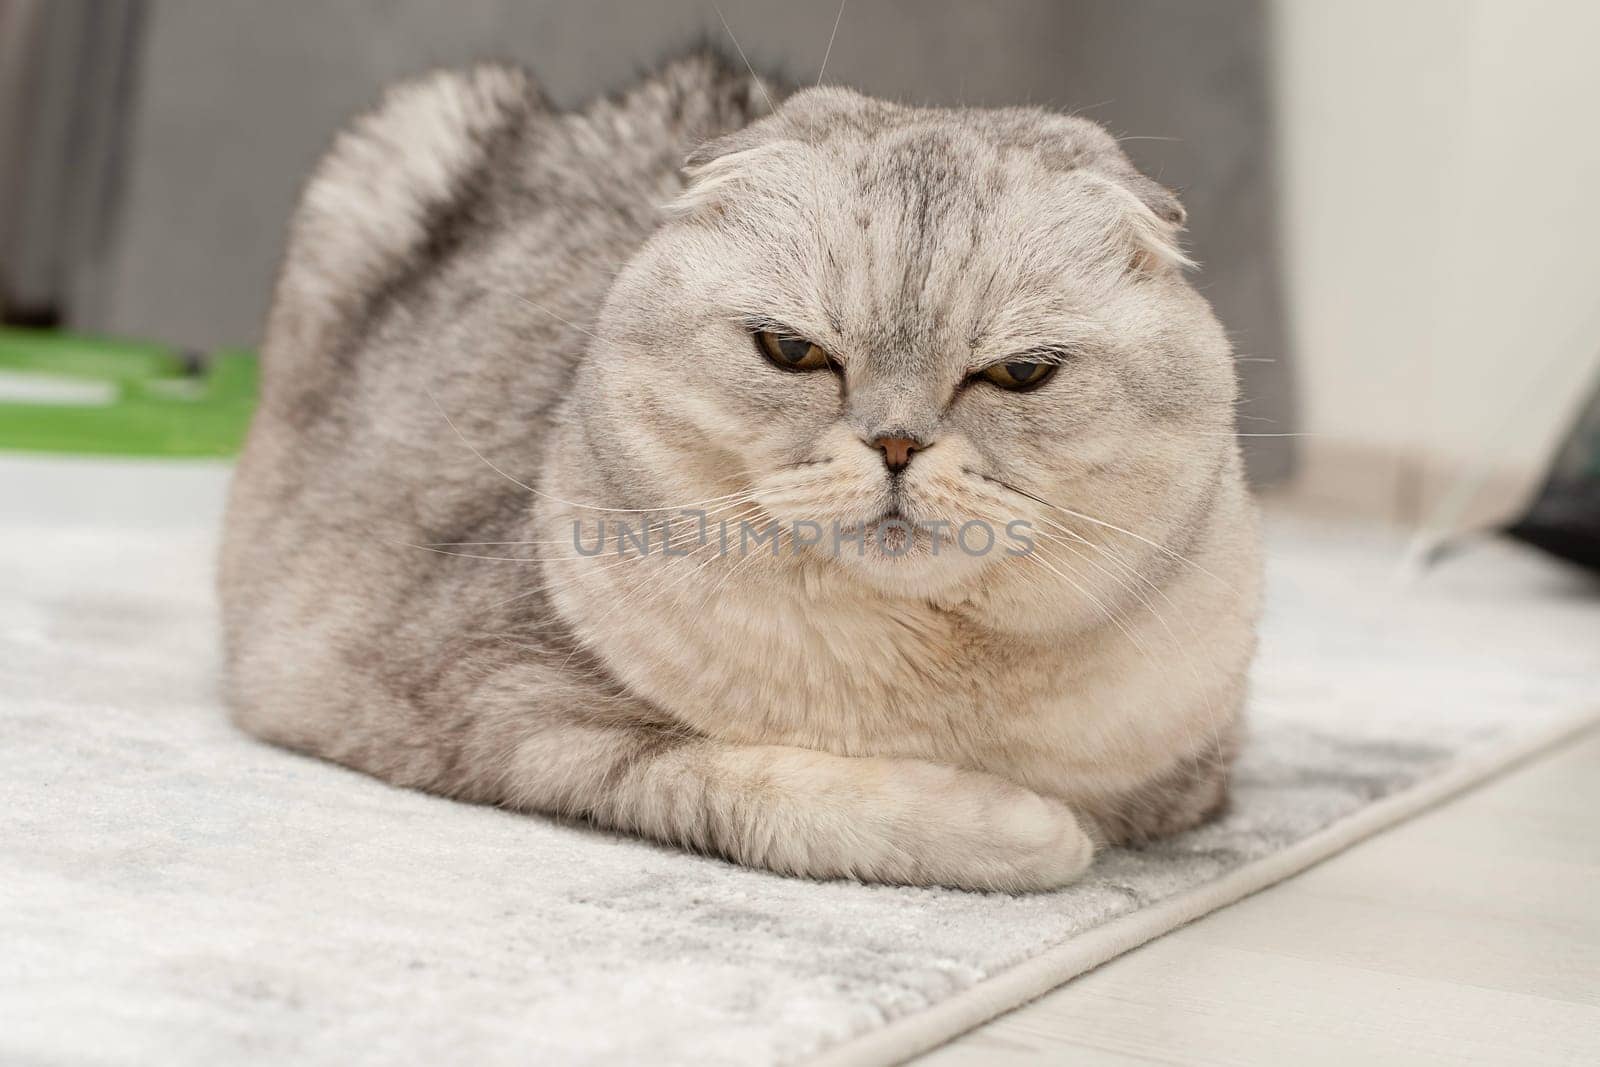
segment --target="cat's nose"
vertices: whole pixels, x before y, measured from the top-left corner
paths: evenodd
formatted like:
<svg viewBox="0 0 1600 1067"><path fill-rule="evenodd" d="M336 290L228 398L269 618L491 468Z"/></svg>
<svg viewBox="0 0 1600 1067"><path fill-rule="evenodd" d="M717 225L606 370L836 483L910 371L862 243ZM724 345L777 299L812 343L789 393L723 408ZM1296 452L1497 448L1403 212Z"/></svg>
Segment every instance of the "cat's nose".
<svg viewBox="0 0 1600 1067"><path fill-rule="evenodd" d="M884 435L873 438L869 443L870 446L879 449L883 454L885 464L891 472L899 472L908 466L914 453L924 447L918 440L904 436Z"/></svg>

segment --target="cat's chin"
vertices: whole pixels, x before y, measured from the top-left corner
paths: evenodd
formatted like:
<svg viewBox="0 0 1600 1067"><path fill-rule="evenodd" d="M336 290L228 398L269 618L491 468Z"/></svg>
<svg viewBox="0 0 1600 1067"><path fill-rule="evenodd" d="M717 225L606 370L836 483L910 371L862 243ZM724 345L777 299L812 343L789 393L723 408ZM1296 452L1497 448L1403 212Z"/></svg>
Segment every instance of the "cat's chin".
<svg viewBox="0 0 1600 1067"><path fill-rule="evenodd" d="M972 582L988 565L990 552L977 553L957 539L955 524L911 520L898 511L889 511L869 520L832 526L836 534L814 550L828 554L843 572L879 592L890 595L923 598L947 596ZM979 540L977 544L999 556L1000 550Z"/></svg>
<svg viewBox="0 0 1600 1067"><path fill-rule="evenodd" d="M974 580L986 567L985 560L952 551L949 546L940 546L936 552L933 543L926 541L901 548L887 550L869 541L860 551L851 550L840 553L834 558L841 569L878 592L896 596L926 598L947 595Z"/></svg>

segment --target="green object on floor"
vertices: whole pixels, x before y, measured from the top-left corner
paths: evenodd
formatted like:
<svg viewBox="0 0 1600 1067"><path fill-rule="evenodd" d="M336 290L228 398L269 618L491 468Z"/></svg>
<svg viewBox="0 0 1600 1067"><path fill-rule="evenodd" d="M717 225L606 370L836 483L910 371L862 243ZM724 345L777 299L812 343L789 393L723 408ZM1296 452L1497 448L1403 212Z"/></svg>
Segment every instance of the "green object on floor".
<svg viewBox="0 0 1600 1067"><path fill-rule="evenodd" d="M0 449L100 455L218 457L235 455L242 443L257 396L257 360L253 353L240 349L219 349L202 361L157 344L82 337L52 331L0 328Z"/></svg>

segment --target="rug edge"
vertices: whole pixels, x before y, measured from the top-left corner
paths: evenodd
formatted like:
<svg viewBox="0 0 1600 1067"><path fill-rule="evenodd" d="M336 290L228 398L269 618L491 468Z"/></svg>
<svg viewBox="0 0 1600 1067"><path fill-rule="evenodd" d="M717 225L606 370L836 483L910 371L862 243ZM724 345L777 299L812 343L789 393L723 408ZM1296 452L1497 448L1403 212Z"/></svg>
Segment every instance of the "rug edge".
<svg viewBox="0 0 1600 1067"><path fill-rule="evenodd" d="M1279 852L1244 865L1218 879L1104 925L987 978L945 1000L845 1042L804 1061L806 1067L881 1067L902 1063L1041 996L1108 961L1192 921L1293 876L1366 839L1540 755L1561 747L1600 725L1600 706L1595 706L1453 764L1440 773L1363 808Z"/></svg>

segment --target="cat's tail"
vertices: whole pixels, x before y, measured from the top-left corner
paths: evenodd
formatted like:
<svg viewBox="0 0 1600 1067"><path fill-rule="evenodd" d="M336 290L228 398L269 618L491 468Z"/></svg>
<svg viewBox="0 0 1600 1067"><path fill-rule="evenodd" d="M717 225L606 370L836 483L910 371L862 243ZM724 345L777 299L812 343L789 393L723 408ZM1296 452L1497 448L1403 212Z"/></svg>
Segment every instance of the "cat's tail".
<svg viewBox="0 0 1600 1067"><path fill-rule="evenodd" d="M285 408L331 387L351 346L387 295L423 269L474 219L474 199L481 198L491 176L504 169L532 117L548 113L547 102L526 72L512 66L485 64L470 69L436 72L390 87L378 107L352 121L339 134L308 180L292 217L262 351L263 403Z"/></svg>

